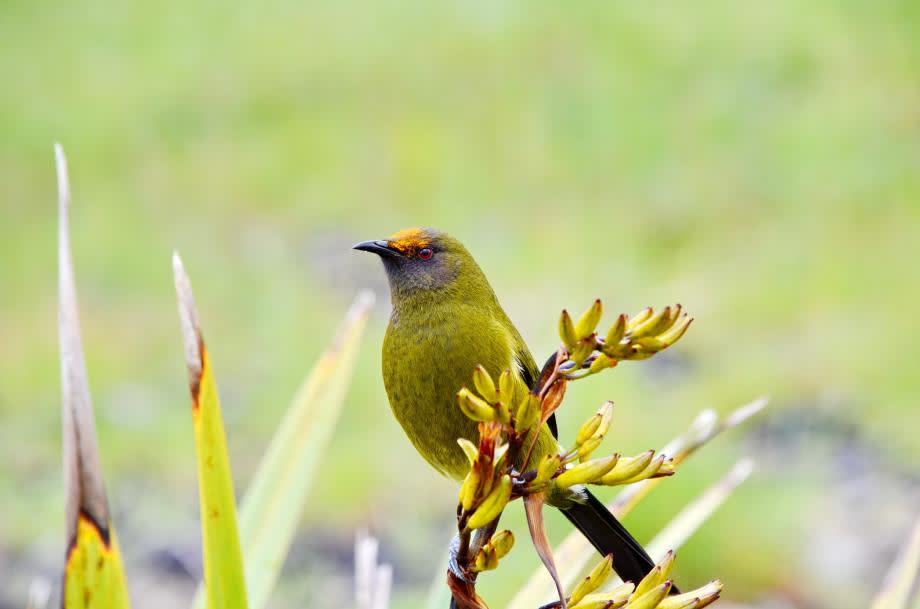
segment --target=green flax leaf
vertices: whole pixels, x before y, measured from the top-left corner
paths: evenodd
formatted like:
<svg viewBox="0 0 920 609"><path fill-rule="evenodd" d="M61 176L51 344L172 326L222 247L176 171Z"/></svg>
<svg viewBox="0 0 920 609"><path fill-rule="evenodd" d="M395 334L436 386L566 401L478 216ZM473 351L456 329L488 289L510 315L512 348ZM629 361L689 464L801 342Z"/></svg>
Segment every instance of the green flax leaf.
<svg viewBox="0 0 920 609"><path fill-rule="evenodd" d="M203 565L207 609L246 609L248 600L238 533L235 497L224 429L217 389L208 354L202 335L189 280L178 254L173 255L174 274L192 401L192 416L197 459L202 536Z"/></svg>
<svg viewBox="0 0 920 609"><path fill-rule="evenodd" d="M296 394L263 457L241 505L240 516L240 532L243 545L246 549L245 563L251 608L258 609L266 605L291 544L316 471L327 448L343 405L362 335L374 299L372 292L362 292L355 299L330 347L319 359Z"/></svg>

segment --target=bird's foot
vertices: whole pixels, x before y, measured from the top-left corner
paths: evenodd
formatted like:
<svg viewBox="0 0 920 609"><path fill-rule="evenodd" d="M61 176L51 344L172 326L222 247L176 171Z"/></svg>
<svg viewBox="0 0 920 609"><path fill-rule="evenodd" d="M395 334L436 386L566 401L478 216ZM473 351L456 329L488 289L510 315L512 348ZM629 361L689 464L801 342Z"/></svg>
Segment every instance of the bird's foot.
<svg viewBox="0 0 920 609"><path fill-rule="evenodd" d="M475 584L475 575L467 572L465 568L461 565L459 558L460 546L460 534L454 536L450 544L449 549L448 569L451 576L463 583L468 584Z"/></svg>

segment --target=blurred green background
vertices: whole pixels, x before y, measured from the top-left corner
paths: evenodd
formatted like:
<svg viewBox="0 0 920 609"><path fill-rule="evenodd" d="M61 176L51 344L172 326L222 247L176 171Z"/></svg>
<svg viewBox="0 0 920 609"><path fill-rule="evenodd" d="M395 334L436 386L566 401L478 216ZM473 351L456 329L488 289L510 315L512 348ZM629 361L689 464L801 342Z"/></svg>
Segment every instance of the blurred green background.
<svg viewBox="0 0 920 609"><path fill-rule="evenodd" d="M64 554L56 322L56 202L52 141L61 140L70 159L74 198L72 226L82 320L104 467L136 608L186 606L199 568L194 449L169 257L179 249L192 276L223 396L238 488L243 488L294 390L359 287L372 286L381 296L346 406L273 607L348 606L352 538L357 527L371 528L396 570L395 608L417 607L426 596L451 533L455 491L414 454L389 412L379 373L379 348L389 307L380 262L348 247L410 225L434 225L463 239L481 264L539 360L556 348L555 325L560 308L581 309L599 295L611 313L680 301L698 320L677 348L647 363L629 365L572 389L560 426L570 432L606 397L618 402L610 447L629 452L660 446L708 405L723 413L763 393L773 397L768 412L710 446L626 520L646 542L682 506L747 453L757 460L757 472L679 553L678 578L686 588L721 576L729 601L761 606L864 607L920 505L918 377L920 317L920 4L910 1L712 2L399 2L127 3L6 0L0 7L0 218L0 502L0 607L22 607L31 576L56 577ZM510 565L482 580L484 597L500 608L539 562L521 543ZM553 519L552 535L561 539L569 527Z"/></svg>

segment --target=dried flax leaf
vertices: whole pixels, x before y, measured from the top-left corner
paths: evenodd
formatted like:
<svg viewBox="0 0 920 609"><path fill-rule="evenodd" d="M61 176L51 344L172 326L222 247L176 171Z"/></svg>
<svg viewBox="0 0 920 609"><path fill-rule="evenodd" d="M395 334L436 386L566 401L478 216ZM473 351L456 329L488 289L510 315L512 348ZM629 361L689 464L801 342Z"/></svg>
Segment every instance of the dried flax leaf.
<svg viewBox="0 0 920 609"><path fill-rule="evenodd" d="M59 197L59 332L62 394L63 450L67 552L64 570L62 606L68 609L120 609L129 607L125 576L116 535L112 524L100 465L92 406L80 332L75 282L69 236L70 187L66 160L62 147L56 143L55 149Z"/></svg>
<svg viewBox="0 0 920 609"><path fill-rule="evenodd" d="M679 548L712 514L731 494L735 489L749 477L753 469L753 463L751 459L745 458L738 461L726 475L689 504L667 525L663 528L647 546L647 551L654 561L664 556L667 551Z"/></svg>
<svg viewBox="0 0 920 609"><path fill-rule="evenodd" d="M918 586L920 586L920 519L919 517L911 533L886 575L882 586L871 605L872 609L907 609L910 603L912 595L916 595ZM920 595L918 595L916 606L920 607Z"/></svg>
<svg viewBox="0 0 920 609"><path fill-rule="evenodd" d="M379 543L377 539L368 535L366 531L358 532L355 545L355 597L357 609L387 609L389 605L392 583L392 565L379 563L378 558Z"/></svg>
<svg viewBox="0 0 920 609"><path fill-rule="evenodd" d="M768 400L765 396L737 408L720 422L714 411L707 409L700 413L685 433L673 439L659 452L673 459L676 468L697 450L723 432L739 425L759 412L767 405ZM608 507L620 519L634 509L664 478L647 480L624 489Z"/></svg>

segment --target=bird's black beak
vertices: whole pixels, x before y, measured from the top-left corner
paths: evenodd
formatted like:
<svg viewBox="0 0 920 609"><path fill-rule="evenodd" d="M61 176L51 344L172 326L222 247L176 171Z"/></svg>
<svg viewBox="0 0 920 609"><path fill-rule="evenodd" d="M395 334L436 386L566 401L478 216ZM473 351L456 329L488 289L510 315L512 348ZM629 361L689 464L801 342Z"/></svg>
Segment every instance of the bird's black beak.
<svg viewBox="0 0 920 609"><path fill-rule="evenodd" d="M395 257L401 255L397 250L390 248L387 241L381 240L370 240L355 244L352 249L370 252L386 257Z"/></svg>

